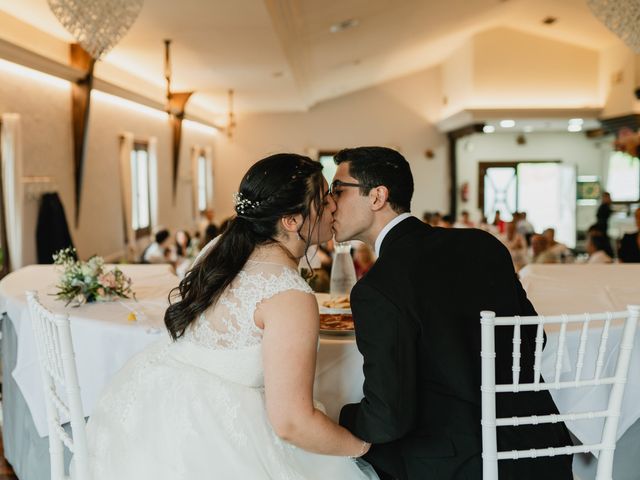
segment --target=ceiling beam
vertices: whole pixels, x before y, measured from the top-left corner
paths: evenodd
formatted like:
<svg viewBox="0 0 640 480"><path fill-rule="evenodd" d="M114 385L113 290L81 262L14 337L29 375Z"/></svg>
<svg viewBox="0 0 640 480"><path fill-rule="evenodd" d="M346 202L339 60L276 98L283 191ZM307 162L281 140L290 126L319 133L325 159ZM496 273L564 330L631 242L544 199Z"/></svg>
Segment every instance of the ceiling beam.
<svg viewBox="0 0 640 480"><path fill-rule="evenodd" d="M12 43L0 38L0 58L49 75L74 83L82 79L87 75L82 70L59 62ZM94 78L93 89L109 94L164 112L166 107L165 102L143 95L99 78ZM187 114L183 118L223 131L223 127L216 124L199 116Z"/></svg>

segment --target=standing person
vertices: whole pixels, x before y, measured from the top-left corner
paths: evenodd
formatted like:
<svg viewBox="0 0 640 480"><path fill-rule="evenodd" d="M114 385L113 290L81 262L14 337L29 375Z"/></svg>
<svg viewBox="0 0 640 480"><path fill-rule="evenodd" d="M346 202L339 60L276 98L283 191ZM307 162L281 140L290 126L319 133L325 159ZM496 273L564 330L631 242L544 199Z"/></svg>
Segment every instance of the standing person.
<svg viewBox="0 0 640 480"><path fill-rule="evenodd" d="M482 230L432 228L409 214L414 185L408 162L397 151L380 147L362 147L342 150L334 158L338 166L331 190L337 205L333 223L336 241L361 240L374 248L379 259L351 291L351 302L358 348L364 357L364 397L361 402L343 406L339 423L373 445L364 458L376 468L381 478L412 480L480 479L482 475L480 324L480 310L493 310L499 315L536 315L516 275L508 251L497 239ZM500 429L497 439L499 450L527 449L572 444L563 423ZM572 480L571 455L550 458L499 462L500 479ZM547 391L497 395L497 414L501 417L558 413L551 397ZM496 332L496 379L498 383L512 383L512 328ZM536 328L522 327L522 382L532 382Z"/></svg>
<svg viewBox="0 0 640 480"><path fill-rule="evenodd" d="M604 235L608 237L608 226L609 218L612 212L611 206L612 200L609 192L603 192L601 204L598 208L596 215L597 219L596 224L601 232L602 231Z"/></svg>
<svg viewBox="0 0 640 480"><path fill-rule="evenodd" d="M640 263L640 207L635 212L635 220L638 231L631 233L625 234L622 239L618 253L618 256L621 262L626 263Z"/></svg>
<svg viewBox="0 0 640 480"><path fill-rule="evenodd" d="M321 164L301 155L277 154L255 163L244 176L236 200L236 216L214 245L196 262L178 288L179 294L165 312L165 323L172 341L162 340L150 346L129 361L111 381L90 418L87 432L93 480L222 479L375 480L375 474L368 465L366 474L352 458L366 453L370 445L339 426L313 405L313 389L319 326L318 304L309 287L297 270L298 262L310 245L329 240L335 203L329 195Z"/></svg>

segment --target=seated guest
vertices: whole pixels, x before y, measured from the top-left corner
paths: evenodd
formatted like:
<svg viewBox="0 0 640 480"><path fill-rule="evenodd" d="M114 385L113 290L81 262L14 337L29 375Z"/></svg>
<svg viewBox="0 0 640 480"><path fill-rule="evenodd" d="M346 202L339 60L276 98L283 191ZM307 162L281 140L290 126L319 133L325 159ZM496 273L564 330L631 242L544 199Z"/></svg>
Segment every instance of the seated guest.
<svg viewBox="0 0 640 480"><path fill-rule="evenodd" d="M358 281L364 274L368 272L375 262L375 255L371 248L365 243L362 243L356 247L353 260Z"/></svg>
<svg viewBox="0 0 640 480"><path fill-rule="evenodd" d="M438 226L442 227L443 228L453 228L453 224L454 218L450 215L443 215Z"/></svg>
<svg viewBox="0 0 640 480"><path fill-rule="evenodd" d="M499 239L505 244L511 255L516 271L518 271L526 265L527 261L526 257L527 249L527 245L523 236L516 231L516 225L514 221L505 223L505 234L499 235Z"/></svg>
<svg viewBox="0 0 640 480"><path fill-rule="evenodd" d="M565 259L572 256L571 252L567 246L555 240L555 228L548 228L543 231L542 235L547 239L548 248L563 263Z"/></svg>
<svg viewBox="0 0 640 480"><path fill-rule="evenodd" d="M211 224L206 227L203 238L200 242L199 246L199 250L201 250L212 240L219 235L219 231L218 226L217 228L215 224Z"/></svg>
<svg viewBox="0 0 640 480"><path fill-rule="evenodd" d="M198 232L201 238L204 238L206 228L210 225L214 224L214 213L213 209L209 208L201 212L200 216L200 220L198 224Z"/></svg>
<svg viewBox="0 0 640 480"><path fill-rule="evenodd" d="M429 212L425 211L423 214L422 219L423 223L428 224L430 224L432 214Z"/></svg>
<svg viewBox="0 0 640 480"><path fill-rule="evenodd" d="M187 258L192 257L191 242L191 237L188 232L182 230L176 231L175 240L175 244L176 252L178 257Z"/></svg>
<svg viewBox="0 0 640 480"><path fill-rule="evenodd" d="M606 251L611 248L607 238L600 231L594 231L588 235L586 249L589 256L587 263L594 264L604 264L613 263L613 259Z"/></svg>
<svg viewBox="0 0 640 480"><path fill-rule="evenodd" d="M518 232L526 238L524 239L530 239L535 232L533 225L527 220L527 213L523 211L518 213L518 219L516 223L516 228Z"/></svg>
<svg viewBox="0 0 640 480"><path fill-rule="evenodd" d="M155 235L155 241L148 246L144 251L142 255L142 263L173 263L174 259L174 253L171 248L171 239L169 230L165 229L160 229Z"/></svg>
<svg viewBox="0 0 640 480"><path fill-rule="evenodd" d="M496 211L494 216L494 220L492 224L497 230L497 232L501 234L504 233L505 228L505 224L504 220L501 219L501 215L500 211Z"/></svg>
<svg viewBox="0 0 640 480"><path fill-rule="evenodd" d="M431 215L430 221L429 225L436 227L440 226L440 221L441 223L442 218L441 214L438 212L433 212Z"/></svg>
<svg viewBox="0 0 640 480"><path fill-rule="evenodd" d="M635 212L635 219L638 232L625 234L622 239L620 247L618 251L618 256L620 261L626 263L640 263L640 207Z"/></svg>
<svg viewBox="0 0 640 480"><path fill-rule="evenodd" d="M548 241L544 236L539 234L532 235L531 241L532 259L531 263L537 264L541 264L558 263L555 254L548 249Z"/></svg>
<svg viewBox="0 0 640 480"><path fill-rule="evenodd" d="M461 218L454 225L455 228L475 228L475 227L474 223L470 221L469 211L463 210L461 213Z"/></svg>

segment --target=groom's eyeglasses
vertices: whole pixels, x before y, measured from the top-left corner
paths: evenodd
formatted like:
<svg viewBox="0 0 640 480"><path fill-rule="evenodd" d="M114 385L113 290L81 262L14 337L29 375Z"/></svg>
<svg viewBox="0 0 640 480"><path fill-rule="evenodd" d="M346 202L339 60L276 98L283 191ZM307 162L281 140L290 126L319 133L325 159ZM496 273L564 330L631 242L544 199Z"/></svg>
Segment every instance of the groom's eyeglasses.
<svg viewBox="0 0 640 480"><path fill-rule="evenodd" d="M333 196L338 196L341 192L341 187L366 187L362 184L356 183L343 182L339 180L334 180L331 184L329 189L329 193Z"/></svg>

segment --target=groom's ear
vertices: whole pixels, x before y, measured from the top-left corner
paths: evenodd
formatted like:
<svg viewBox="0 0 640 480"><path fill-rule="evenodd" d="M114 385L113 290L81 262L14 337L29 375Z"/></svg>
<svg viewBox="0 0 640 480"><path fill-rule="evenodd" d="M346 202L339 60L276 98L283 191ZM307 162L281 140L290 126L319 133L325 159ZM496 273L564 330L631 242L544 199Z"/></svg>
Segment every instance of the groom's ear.
<svg viewBox="0 0 640 480"><path fill-rule="evenodd" d="M372 211L378 211L382 209L386 204L388 200L389 196L389 192L386 186L381 185L376 187L372 188L369 193L369 199Z"/></svg>

